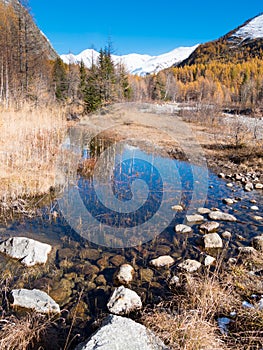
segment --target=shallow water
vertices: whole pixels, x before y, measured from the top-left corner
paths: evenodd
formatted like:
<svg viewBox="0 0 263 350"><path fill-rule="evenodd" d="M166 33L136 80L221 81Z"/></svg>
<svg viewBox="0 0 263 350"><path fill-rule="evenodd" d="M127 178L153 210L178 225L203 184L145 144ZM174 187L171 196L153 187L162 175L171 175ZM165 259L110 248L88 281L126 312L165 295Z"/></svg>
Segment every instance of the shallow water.
<svg viewBox="0 0 263 350"><path fill-rule="evenodd" d="M12 236L26 236L44 242L50 243L54 248L46 267L24 268L20 263L0 255L0 268L5 279L14 276L13 286L32 288L39 288L48 292L63 307L69 309L76 303L80 290L84 290L83 304L81 317L89 318L106 309L106 302L112 290L113 284L113 275L119 265L125 262L132 264L136 271L136 277L131 287L139 292L145 302L156 302L159 297L168 292L167 281L171 275L176 274L176 266L169 271L162 271L149 268L149 260L158 256L169 254L179 262L182 258L191 257L200 260L203 250L197 224L193 226L193 232L188 235L175 234L174 226L179 223L185 223L185 214L196 213L198 207L217 208L235 215L239 220L234 223L220 222L219 234L226 230L232 233L231 242L223 241L228 248L226 256L233 255L237 246L249 244L250 238L263 232L263 222L256 221L253 216L262 214L262 192L256 191L248 193L237 186L230 188L226 186L226 182L205 168L181 161L162 156L154 150L149 153L132 144L122 143L111 145L105 143L95 144L82 142L80 147L76 144L71 145L68 139L66 148L75 150L79 154L81 160L96 158L97 162L92 176L85 177L74 174L74 182L72 177L60 198L52 204L50 208L44 208L41 216L33 219L22 218L0 228L3 239ZM237 198L242 199L230 207L222 203L222 198ZM171 207L179 203L185 208L183 212L172 211ZM258 211L251 210L251 199L257 201ZM60 213L56 219L52 212ZM248 209L241 208L245 205Z"/></svg>

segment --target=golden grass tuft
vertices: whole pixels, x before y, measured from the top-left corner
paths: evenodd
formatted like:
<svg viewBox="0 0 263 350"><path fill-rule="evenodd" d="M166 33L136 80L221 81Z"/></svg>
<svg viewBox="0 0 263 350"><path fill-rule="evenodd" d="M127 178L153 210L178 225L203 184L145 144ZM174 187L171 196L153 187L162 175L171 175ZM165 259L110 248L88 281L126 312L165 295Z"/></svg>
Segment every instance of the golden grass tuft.
<svg viewBox="0 0 263 350"><path fill-rule="evenodd" d="M0 198L1 202L6 204L19 198L38 196L48 192L51 187L54 186L56 173L56 158L62 141L66 133L67 126L65 121L63 108L55 107L36 109L32 109L27 104L20 110L4 110L0 111L0 161L1 165L0 172Z"/></svg>

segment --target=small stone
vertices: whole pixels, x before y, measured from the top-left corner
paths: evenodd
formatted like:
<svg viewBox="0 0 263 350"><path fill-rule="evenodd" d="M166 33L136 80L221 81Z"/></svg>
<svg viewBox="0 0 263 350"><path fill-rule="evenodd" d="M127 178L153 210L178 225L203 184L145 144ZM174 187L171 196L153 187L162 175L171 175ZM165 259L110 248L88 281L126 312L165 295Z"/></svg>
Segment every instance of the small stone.
<svg viewBox="0 0 263 350"><path fill-rule="evenodd" d="M231 198L224 198L223 200L223 204L224 203L228 205L230 205L234 204L234 202Z"/></svg>
<svg viewBox="0 0 263 350"><path fill-rule="evenodd" d="M133 311L138 310L142 308L142 304L141 299L137 293L136 292L124 287L125 286L121 286L117 288L116 288L113 293L107 305L108 308L111 313L118 315L122 315L127 314Z"/></svg>
<svg viewBox="0 0 263 350"><path fill-rule="evenodd" d="M185 209L180 205L175 205L171 207L172 210L181 212L182 211Z"/></svg>
<svg viewBox="0 0 263 350"><path fill-rule="evenodd" d="M135 273L134 269L131 265L127 264L122 264L124 265L121 265L118 271L115 276L115 281L117 284L121 284L126 285L130 283L133 279L134 273Z"/></svg>
<svg viewBox="0 0 263 350"><path fill-rule="evenodd" d="M221 237L216 233L209 233L204 236L204 244L205 248L221 248L223 247L223 243Z"/></svg>
<svg viewBox="0 0 263 350"><path fill-rule="evenodd" d="M230 188L232 188L234 186L233 183L227 183L226 186Z"/></svg>
<svg viewBox="0 0 263 350"><path fill-rule="evenodd" d="M237 259L235 258L229 258L228 261L229 264L236 264L237 263Z"/></svg>
<svg viewBox="0 0 263 350"><path fill-rule="evenodd" d="M259 216L255 215L257 216L253 216L253 219L257 221L262 221L263 219L263 217Z"/></svg>
<svg viewBox="0 0 263 350"><path fill-rule="evenodd" d="M224 231L222 234L222 237L226 239L231 239L232 234L230 234L232 233L228 231Z"/></svg>
<svg viewBox="0 0 263 350"><path fill-rule="evenodd" d="M201 263L195 260L188 259L184 261L178 265L178 267L186 271L191 273L196 271L201 267Z"/></svg>
<svg viewBox="0 0 263 350"><path fill-rule="evenodd" d="M254 199L250 199L250 201L249 202L253 204L256 204L258 202Z"/></svg>
<svg viewBox="0 0 263 350"><path fill-rule="evenodd" d="M245 184L245 188L244 186L245 191L249 192L253 190L254 188L254 187L253 183L249 182Z"/></svg>
<svg viewBox="0 0 263 350"><path fill-rule="evenodd" d="M236 217L230 214L219 211L212 211L212 212L208 214L208 215L211 220L228 221L233 222L237 221Z"/></svg>
<svg viewBox="0 0 263 350"><path fill-rule="evenodd" d="M107 282L104 275L100 275L96 277L94 281L96 284L96 285L101 286L106 286L107 284Z"/></svg>
<svg viewBox="0 0 263 350"><path fill-rule="evenodd" d="M189 223L198 222L200 222L204 220L204 216L198 214L194 214L192 215L186 215L186 218Z"/></svg>
<svg viewBox="0 0 263 350"><path fill-rule="evenodd" d="M180 286L180 280L178 276L174 276L170 279L169 284L172 286Z"/></svg>
<svg viewBox="0 0 263 350"><path fill-rule="evenodd" d="M60 308L58 304L47 294L44 292L37 289L30 290L26 289L15 289L11 291L11 296L13 299L12 305L17 306L28 309L32 309L40 313L60 313Z"/></svg>
<svg viewBox="0 0 263 350"><path fill-rule="evenodd" d="M250 209L254 211L260 210L259 209L259 207L257 206L251 206L251 208Z"/></svg>
<svg viewBox="0 0 263 350"><path fill-rule="evenodd" d="M125 257L121 255L116 255L114 256L110 259L110 263L114 265L115 266L119 267L121 265L125 263Z"/></svg>
<svg viewBox="0 0 263 350"><path fill-rule="evenodd" d="M213 264L216 260L214 257L208 255L205 257L204 264L205 266L209 266Z"/></svg>
<svg viewBox="0 0 263 350"><path fill-rule="evenodd" d="M157 258L150 261L150 265L151 265L158 268L161 267L168 267L174 264L175 260L170 256L168 255L164 255L166 256L161 256Z"/></svg>
<svg viewBox="0 0 263 350"><path fill-rule="evenodd" d="M217 230L219 228L220 224L217 222L211 221L213 222L208 222L204 223L201 225L200 225L199 229L204 232L209 233L213 232Z"/></svg>
<svg viewBox="0 0 263 350"><path fill-rule="evenodd" d="M255 185L255 189L263 189L263 184L261 183L256 183Z"/></svg>
<svg viewBox="0 0 263 350"><path fill-rule="evenodd" d="M178 233L187 234L192 232L192 228L189 226L183 224L179 224L175 226L175 231Z"/></svg>
<svg viewBox="0 0 263 350"><path fill-rule="evenodd" d="M227 176L225 174L221 172L221 173L218 174L219 179L220 178L224 178L223 179Z"/></svg>
<svg viewBox="0 0 263 350"><path fill-rule="evenodd" d="M201 207L197 209L198 213L204 215L204 214L208 214L212 211L210 209Z"/></svg>

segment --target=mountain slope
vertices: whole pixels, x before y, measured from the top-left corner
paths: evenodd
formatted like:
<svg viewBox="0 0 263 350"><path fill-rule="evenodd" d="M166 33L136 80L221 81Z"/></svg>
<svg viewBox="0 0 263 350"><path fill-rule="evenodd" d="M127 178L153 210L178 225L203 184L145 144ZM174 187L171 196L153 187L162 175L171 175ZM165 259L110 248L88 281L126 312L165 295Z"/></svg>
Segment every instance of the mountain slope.
<svg viewBox="0 0 263 350"><path fill-rule="evenodd" d="M205 64L215 60L222 62L242 62L254 57L263 58L263 14L261 14L247 21L242 25L223 36L217 40L200 45L189 57L180 64L180 66L196 64L201 63Z"/></svg>
<svg viewBox="0 0 263 350"><path fill-rule="evenodd" d="M112 58L115 64L121 63L125 65L129 73L134 75L145 76L149 74L156 73L160 71L184 60L196 49L198 45L196 45L192 47L180 47L175 49L170 52L157 56L143 55L135 53L121 56L113 55L112 54ZM64 55L60 55L63 61L68 64L79 64L82 60L87 68L90 68L92 63L97 61L99 54L98 52L92 49L87 49L77 55L70 54Z"/></svg>
<svg viewBox="0 0 263 350"><path fill-rule="evenodd" d="M34 21L28 10L17 0L0 0L0 4L1 3L6 6L11 6L11 7L19 20L19 24L21 33L26 33L27 39L28 50L34 50L38 55L42 55L42 58L45 58L53 60L58 57L58 55L45 35L43 34Z"/></svg>

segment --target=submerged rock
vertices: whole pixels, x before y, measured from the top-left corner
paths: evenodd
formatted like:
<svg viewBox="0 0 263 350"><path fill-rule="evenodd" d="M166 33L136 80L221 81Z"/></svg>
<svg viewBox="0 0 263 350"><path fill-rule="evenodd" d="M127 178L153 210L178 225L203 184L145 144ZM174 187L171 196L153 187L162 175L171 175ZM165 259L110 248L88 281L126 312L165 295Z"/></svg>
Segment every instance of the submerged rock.
<svg viewBox="0 0 263 350"><path fill-rule="evenodd" d="M133 311L138 310L142 308L142 303L141 299L138 294L130 289L123 287L125 286L121 286L117 288L116 288L113 293L107 305L108 308L111 313L118 315L122 315L127 314Z"/></svg>
<svg viewBox="0 0 263 350"><path fill-rule="evenodd" d="M175 226L175 230L178 234L179 233L185 234L190 233L192 232L192 228L189 226L183 224L179 224Z"/></svg>
<svg viewBox="0 0 263 350"><path fill-rule="evenodd" d="M212 232L216 231L219 227L220 226L218 222L207 222L203 224L199 227L201 231L209 233Z"/></svg>
<svg viewBox="0 0 263 350"><path fill-rule="evenodd" d="M51 251L52 247L48 244L42 243L38 241L24 237L12 237L0 243L0 252L5 254L12 258L19 259L21 263L29 267L38 264L45 264L47 261L48 255Z"/></svg>
<svg viewBox="0 0 263 350"><path fill-rule="evenodd" d="M204 220L204 217L202 215L198 214L195 214L191 215L186 215L186 218L189 223L198 222L200 222Z"/></svg>
<svg viewBox="0 0 263 350"><path fill-rule="evenodd" d="M237 218L234 216L230 214L219 211L213 211L208 214L208 215L211 220L228 221L233 222L237 221Z"/></svg>
<svg viewBox="0 0 263 350"><path fill-rule="evenodd" d="M182 211L185 209L180 205L175 205L171 207L172 210L181 212Z"/></svg>
<svg viewBox="0 0 263 350"><path fill-rule="evenodd" d="M197 210L199 214L205 215L203 214L208 214L212 211L210 209L201 207L202 208L198 208L198 210Z"/></svg>
<svg viewBox="0 0 263 350"><path fill-rule="evenodd" d="M228 205L230 205L234 204L234 200L230 198L224 198L223 200L223 204L224 203Z"/></svg>
<svg viewBox="0 0 263 350"><path fill-rule="evenodd" d="M13 300L12 305L14 306L18 306L23 308L32 309L40 313L60 313L60 308L58 304L47 294L44 292L37 289L30 290L26 289L16 289L11 291L11 296Z"/></svg>
<svg viewBox="0 0 263 350"><path fill-rule="evenodd" d="M201 263L195 260L188 259L184 261L177 266L184 270L191 273L191 272L195 272L196 271L201 267Z"/></svg>
<svg viewBox="0 0 263 350"><path fill-rule="evenodd" d="M150 265L151 265L155 267L162 267L169 266L173 264L175 260L172 257L168 255L164 255L150 261Z"/></svg>
<svg viewBox="0 0 263 350"><path fill-rule="evenodd" d="M96 349L105 350L169 350L160 339L144 326L130 319L123 317L114 315L110 315L103 321L102 325L97 332L92 335L87 342L78 346L75 350L94 350Z"/></svg>
<svg viewBox="0 0 263 350"><path fill-rule="evenodd" d="M128 285L133 279L134 273L135 273L134 269L131 265L127 264L122 264L124 265L121 265L118 271L115 275L114 277L115 281L115 283L120 284Z"/></svg>

